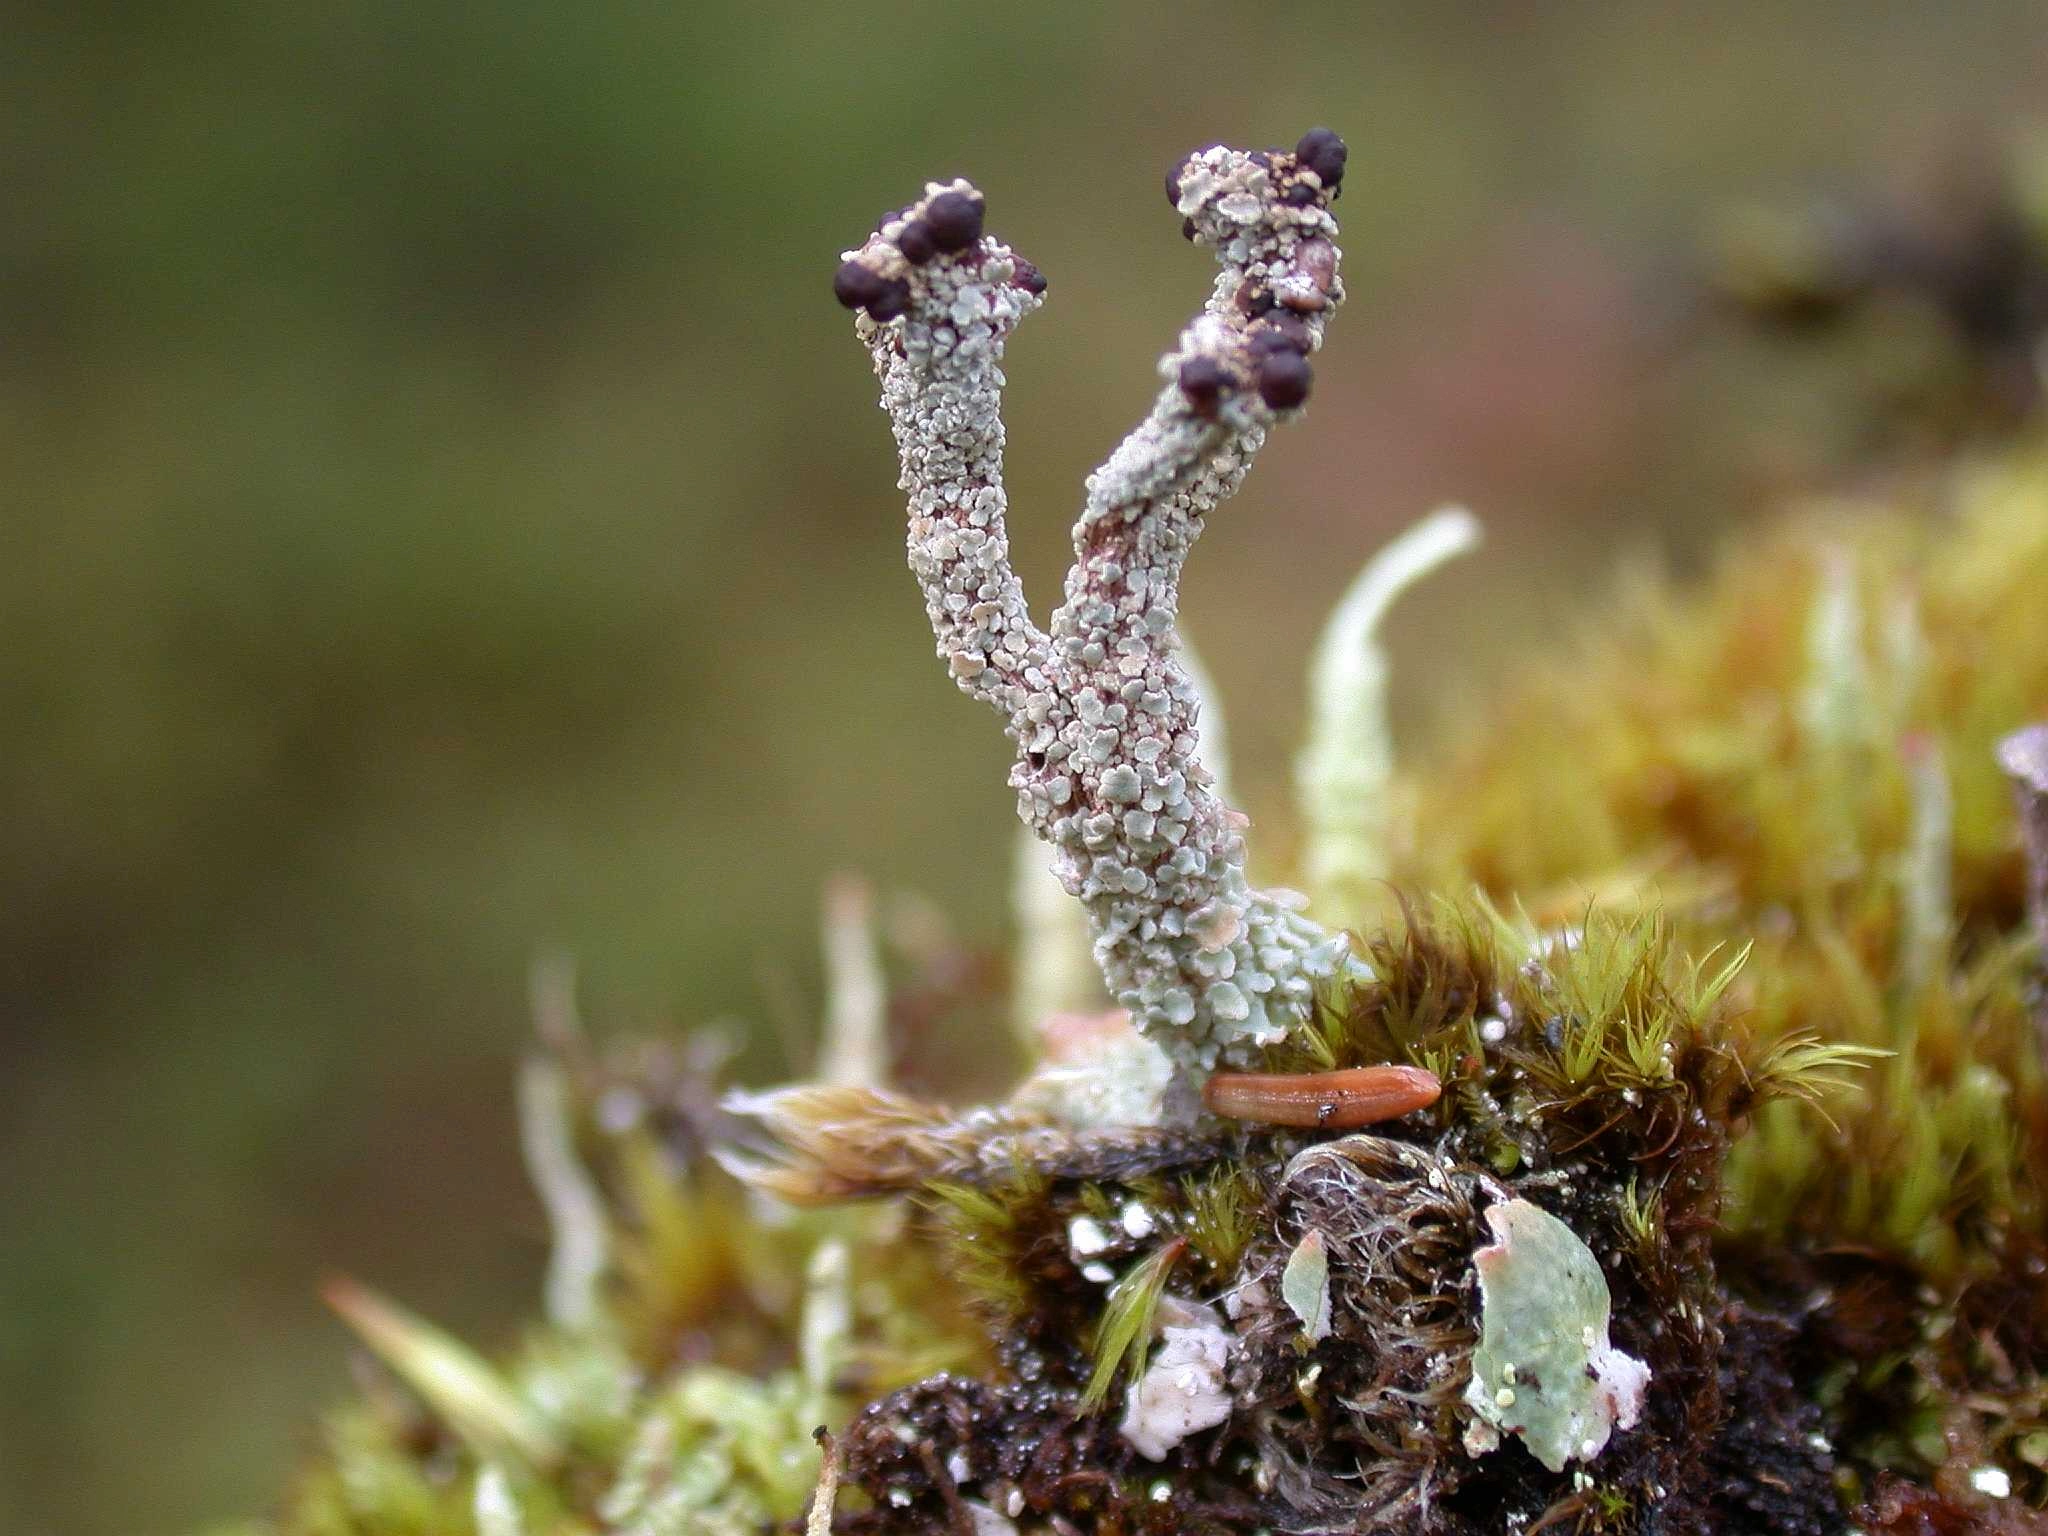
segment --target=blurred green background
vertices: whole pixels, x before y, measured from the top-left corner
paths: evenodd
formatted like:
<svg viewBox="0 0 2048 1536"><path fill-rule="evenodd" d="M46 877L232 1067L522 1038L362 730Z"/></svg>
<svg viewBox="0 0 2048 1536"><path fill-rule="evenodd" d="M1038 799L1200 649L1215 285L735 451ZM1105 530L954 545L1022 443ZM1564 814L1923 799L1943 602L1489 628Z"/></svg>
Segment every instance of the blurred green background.
<svg viewBox="0 0 2048 1536"><path fill-rule="evenodd" d="M1299 665L1319 613L1374 543L1443 497L1467 498L1490 522L1490 548L1402 615L1395 640L1409 715L1453 712L1503 654L1563 616L1630 549L1694 561L1731 521L1826 460L1825 406L1797 378L1691 346L1687 256L1705 213L1730 198L1893 179L2034 110L2046 82L2039 4L1658 7L1287 4L472 4L331 0L325 4L14 5L0 52L0 1111L0 1525L12 1533L169 1532L264 1506L347 1374L344 1337L314 1297L322 1273L344 1268L482 1340L504 1340L532 1306L542 1235L518 1169L508 1090L533 954L572 951L604 1028L661 1029L722 1017L807 1029L820 881L842 867L933 897L971 939L1000 940L1011 828L1002 738L943 678L902 559L892 453L862 353L827 289L836 254L929 175L973 174L990 195L991 225L1047 271L1052 301L1014 346L1010 419L1016 554L1041 604L1055 591L1081 478L1146 404L1156 356L1206 290L1208 257L1180 243L1157 182L1179 151L1218 140L1283 143L1326 121L1354 147L1343 204L1350 289L1307 422L1286 431L1195 558L1186 610L1230 706L1241 790L1283 853L1282 781L1299 719Z"/></svg>

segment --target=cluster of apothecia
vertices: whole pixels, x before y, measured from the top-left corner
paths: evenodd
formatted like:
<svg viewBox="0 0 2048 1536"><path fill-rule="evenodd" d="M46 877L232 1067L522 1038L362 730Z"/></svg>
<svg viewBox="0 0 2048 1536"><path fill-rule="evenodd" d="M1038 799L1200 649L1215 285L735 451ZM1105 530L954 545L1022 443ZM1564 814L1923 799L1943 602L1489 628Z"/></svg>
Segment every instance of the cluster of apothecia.
<svg viewBox="0 0 2048 1536"><path fill-rule="evenodd" d="M1336 250L1326 238L1313 236L1298 243L1291 269L1271 273L1264 284L1246 280L1236 298L1250 324L1246 336L1250 377L1263 403L1275 411L1297 408L1307 400L1314 379L1307 357L1318 341L1303 317L1329 308L1336 283ZM1278 151L1255 152L1251 161L1278 184L1280 206L1301 211L1320 209L1339 195L1349 151L1340 137L1325 127L1303 134L1291 156ZM1182 364L1179 381L1193 408L1209 412L1241 382L1228 366L1211 357L1195 357ZM1190 157L1177 162L1166 175L1165 188L1169 202L1180 212ZM1190 216L1183 221L1183 234L1192 241L1203 238L1202 224Z"/></svg>
<svg viewBox="0 0 2048 1536"><path fill-rule="evenodd" d="M843 260L834 278L834 295L844 307L861 310L878 323L897 319L909 309L912 293L909 270L924 267L937 256L964 253L982 238L985 204L980 193L963 182L934 191L919 203L886 216L876 231L880 239ZM1034 295L1044 292L1044 279L1029 263L1016 258L1016 282Z"/></svg>
<svg viewBox="0 0 2048 1536"><path fill-rule="evenodd" d="M1319 340L1303 317L1320 313L1332 303L1336 285L1336 247L1326 238L1312 235L1295 243L1289 265L1263 273L1264 281L1247 280L1236 298L1246 321L1244 358L1238 367L1212 356L1194 356L1181 365L1178 382L1192 409L1210 415L1232 391L1251 385L1269 410L1293 410L1307 401L1314 378L1308 358ZM870 245L843 260L835 275L834 292L840 303L882 324L904 315L912 302L911 272L940 256L964 253L982 238L986 202L968 183L935 188L922 202L884 217ZM1308 214L1339 197L1348 154L1343 139L1325 127L1304 134L1292 152L1261 150L1250 157L1257 170L1275 183L1278 206ZM1187 173L1200 157L1189 155L1168 171L1165 186L1169 201L1181 212ZM1044 293L1045 279L1029 262L1014 256L1016 284L1035 295ZM1184 217L1183 232L1191 241L1214 235L1195 216Z"/></svg>

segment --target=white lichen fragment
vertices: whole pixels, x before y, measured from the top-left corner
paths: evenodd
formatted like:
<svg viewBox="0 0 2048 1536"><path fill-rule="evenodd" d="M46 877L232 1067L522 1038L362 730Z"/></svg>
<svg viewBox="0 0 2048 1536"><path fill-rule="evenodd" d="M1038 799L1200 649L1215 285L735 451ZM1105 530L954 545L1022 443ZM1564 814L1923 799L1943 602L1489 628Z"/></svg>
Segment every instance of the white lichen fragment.
<svg viewBox="0 0 2048 1536"><path fill-rule="evenodd" d="M1865 620L1855 561L1846 549L1830 549L1824 554L1806 632L1807 675L1800 703L1800 721L1810 741L1823 751L1844 752L1872 745L1882 727L1865 639Z"/></svg>
<svg viewBox="0 0 2048 1536"><path fill-rule="evenodd" d="M1092 1217L1080 1214L1070 1222L1068 1237L1070 1254L1077 1260L1089 1259L1106 1251L1111 1245L1111 1239L1100 1223Z"/></svg>
<svg viewBox="0 0 2048 1536"><path fill-rule="evenodd" d="M1281 1288L1283 1301L1302 1324L1305 1337L1311 1342L1320 1341L1331 1333L1331 1310L1326 1242L1321 1231L1311 1229L1294 1248L1283 1270Z"/></svg>
<svg viewBox="0 0 2048 1536"><path fill-rule="evenodd" d="M486 1463L478 1472L473 1491L472 1518L478 1536L525 1536L525 1527L508 1477L503 1468L495 1463Z"/></svg>
<svg viewBox="0 0 2048 1536"><path fill-rule="evenodd" d="M2027 864L2027 906L2040 951L2048 955L2048 725L2037 724L2015 732L1999 741L1996 757L2013 788ZM2048 1015L2040 1016L2043 1055L2048 1057Z"/></svg>
<svg viewBox="0 0 2048 1536"><path fill-rule="evenodd" d="M1897 876L1901 910L1900 969L1908 984L1918 987L1940 972L1948 951L1954 919L1952 884L1954 803L1952 786L1939 741L1930 735L1910 735L1902 746L1911 798L1910 831L1898 861Z"/></svg>
<svg viewBox="0 0 2048 1536"><path fill-rule="evenodd" d="M522 1064L517 1082L518 1116L522 1150L528 1173L545 1209L553 1238L544 1290L548 1319L565 1330L578 1331L593 1327L600 1318L600 1288L610 1263L610 1245L603 1201L594 1180L576 1155L571 1117L571 1091L565 1069L551 1057L534 1056Z"/></svg>
<svg viewBox="0 0 2048 1536"><path fill-rule="evenodd" d="M821 930L826 986L826 1011L816 1076L823 1082L848 1087L877 1088L886 1086L889 1077L886 1020L887 987L868 885L856 876L841 875L828 882L824 897Z"/></svg>
<svg viewBox="0 0 2048 1536"><path fill-rule="evenodd" d="M2011 1478L2004 1470L1994 1466L1980 1466L1971 1470L1969 1476L1970 1484L1973 1490L1990 1498L2003 1499L2010 1497L2012 1489Z"/></svg>
<svg viewBox="0 0 2048 1536"><path fill-rule="evenodd" d="M873 355L909 498L908 561L922 588L938 651L960 688L998 710L1018 751L1011 778L1022 820L1051 847L1057 881L1087 912L1096 964L1112 997L1170 1058L1178 1091L1165 1114L1193 1115L1198 1080L1221 1061L1242 1063L1309 1015L1315 985L1345 965L1343 939L1247 882L1242 818L1227 810L1198 751L1198 691L1177 654L1180 571L1206 516L1236 490L1272 423L1290 416L1307 394L1307 362L1342 291L1326 187L1295 154L1254 155L1217 146L1189 157L1178 171L1178 208L1222 266L1208 303L1160 364L1163 386L1149 414L1089 480L1063 603L1043 632L1032 622L1008 554L1002 474L1001 365L1006 338L1043 292L1034 268L980 232L980 194L964 182L936 185L845 259L843 298L869 306L856 328ZM902 243L913 225L929 230L936 212L952 235L935 257L916 240L914 261ZM1276 377L1274 341L1288 354Z"/></svg>
<svg viewBox="0 0 2048 1536"><path fill-rule="evenodd" d="M1387 707L1388 666L1376 634L1396 598L1440 566L1477 546L1482 532L1478 520L1463 507L1445 507L1421 520L1379 551L1352 582L1327 620L1311 664L1307 735L1296 765L1296 792L1304 829L1304 860L1312 898L1332 918L1349 922L1363 916L1370 888L1387 875L1395 761Z"/></svg>
<svg viewBox="0 0 2048 1536"><path fill-rule="evenodd" d="M845 1240L836 1238L821 1242L812 1253L806 1267L804 1296L799 1326L799 1356L802 1382L806 1393L807 1415L821 1420L829 1416L832 1392L850 1351L853 1332L851 1253Z"/></svg>
<svg viewBox="0 0 2048 1536"><path fill-rule="evenodd" d="M1134 1239L1143 1239L1156 1229L1156 1221L1151 1211L1141 1200L1126 1201L1120 1213L1120 1223L1126 1235Z"/></svg>
<svg viewBox="0 0 2048 1536"><path fill-rule="evenodd" d="M1478 1419L1466 1438L1467 1449L1477 1456L1497 1446L1499 1431L1520 1436L1544 1467L1559 1473L1571 1460L1590 1461L1605 1448L1613 1431L1632 1427L1640 1413L1650 1374L1647 1365L1613 1347L1609 1338L1611 1296L1596 1257L1565 1223L1522 1198L1494 1204L1484 1214L1496 1241L1474 1254L1481 1292L1481 1335L1465 1400Z"/></svg>
<svg viewBox="0 0 2048 1536"><path fill-rule="evenodd" d="M1226 1379L1231 1336L1213 1309L1169 1296L1162 1299L1160 1340L1148 1358L1145 1372L1128 1387L1125 1413L1118 1429L1123 1438L1148 1459L1159 1461L1189 1436L1227 1421L1233 1405Z"/></svg>

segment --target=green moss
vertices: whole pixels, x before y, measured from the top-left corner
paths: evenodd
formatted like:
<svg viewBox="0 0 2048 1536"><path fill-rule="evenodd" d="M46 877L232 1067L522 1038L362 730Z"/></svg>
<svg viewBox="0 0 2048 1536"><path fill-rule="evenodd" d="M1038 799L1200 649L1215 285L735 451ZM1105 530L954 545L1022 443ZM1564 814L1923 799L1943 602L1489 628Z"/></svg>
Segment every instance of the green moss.
<svg viewBox="0 0 2048 1536"><path fill-rule="evenodd" d="M948 1259L970 1294L996 1316L1013 1322L1028 1314L1033 1302L1033 1290L1028 1277L1027 1254L1033 1240L1030 1215L1043 1211L1049 1192L1048 1182L1026 1170L1013 1180L990 1190L948 1181L935 1181L924 1186L925 1206L933 1215Z"/></svg>
<svg viewBox="0 0 2048 1536"><path fill-rule="evenodd" d="M1721 993L1716 1035L1741 1069L1722 1109L1733 1140L1721 1178L1720 1269L1736 1292L1791 1300L1791 1284L1840 1288L1883 1324L1874 1337L1817 1322L1812 1348L1854 1353L1836 1412L1842 1454L1857 1486L1887 1469L1927 1476L1975 1455L2033 1503L2048 1499L2048 1479L2011 1450L2041 1424L2042 1202L2048 1162L2036 961L2021 920L2021 872L2011 804L1992 752L2000 736L2048 708L2048 462L2037 445L2019 445L1996 462L1933 480L1891 508L1818 508L1737 548L1713 585L1691 596L1641 589L1617 627L1512 684L1449 764L1415 781L1420 810L1401 878L1415 887L1453 888L1466 879L1552 934L1581 924L1581 891L1600 891L1611 921L1640 910L1686 952L1746 956L1738 971L1676 986L1662 1011L1649 995L1644 942L1583 946L1555 970L1563 1011L1555 1050L1529 1062L1556 1102L1601 1079L1654 1088L1664 1037L1705 993ZM1640 1252L1654 1188L1638 1182L1623 1209ZM1845 1252L1870 1256L1845 1275Z"/></svg>
<svg viewBox="0 0 2048 1536"><path fill-rule="evenodd" d="M1093 1367L1079 1403L1083 1411L1091 1411L1106 1401L1111 1387L1120 1375L1133 1380L1143 1375L1159 1304L1173 1270L1188 1245L1178 1238L1138 1263L1112 1287L1092 1341Z"/></svg>
<svg viewBox="0 0 2048 1536"><path fill-rule="evenodd" d="M1186 1213L1185 1233L1195 1256L1206 1265L1213 1283L1222 1284L1233 1275L1255 1236L1265 1195L1250 1169L1239 1163L1218 1164L1203 1174L1185 1179L1179 1193Z"/></svg>

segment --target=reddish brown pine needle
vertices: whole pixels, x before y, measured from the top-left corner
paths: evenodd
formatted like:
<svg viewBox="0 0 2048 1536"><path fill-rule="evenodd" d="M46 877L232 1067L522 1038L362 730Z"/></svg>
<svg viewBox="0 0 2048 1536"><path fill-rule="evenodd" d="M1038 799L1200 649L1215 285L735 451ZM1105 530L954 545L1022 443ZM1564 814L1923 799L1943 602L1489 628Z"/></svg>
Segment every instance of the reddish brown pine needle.
<svg viewBox="0 0 2048 1536"><path fill-rule="evenodd" d="M1398 1117L1435 1103L1442 1087L1436 1075L1417 1066L1381 1065L1308 1074L1215 1074L1205 1083L1204 1102L1213 1113L1229 1118L1300 1128L1351 1129Z"/></svg>

